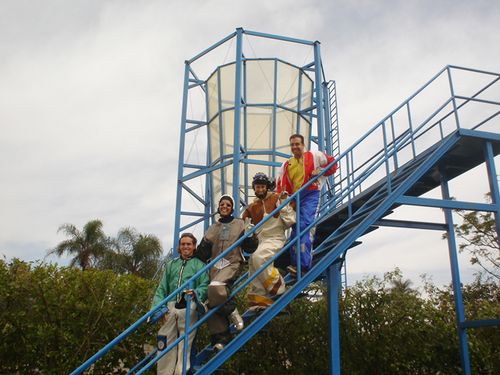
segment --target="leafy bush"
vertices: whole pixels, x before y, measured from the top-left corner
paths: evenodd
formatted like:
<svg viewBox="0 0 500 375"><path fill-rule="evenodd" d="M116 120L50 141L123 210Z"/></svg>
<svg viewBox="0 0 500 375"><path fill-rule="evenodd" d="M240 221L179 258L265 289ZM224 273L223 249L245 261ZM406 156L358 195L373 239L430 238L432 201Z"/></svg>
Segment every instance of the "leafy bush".
<svg viewBox="0 0 500 375"><path fill-rule="evenodd" d="M106 270L82 270L13 260L10 264L0 260L0 373L45 374L69 373L115 337L148 310L156 282L131 275L118 275ZM427 282L423 291L412 289L398 270L386 274L384 278L370 277L348 288L340 303L341 365L343 374L461 374L455 318L453 294L450 287L439 288ZM289 305L289 314L280 315L272 321L223 366L226 374L328 374L328 320L324 286L320 284L311 286L310 292L316 296L299 298ZM122 373L143 357L143 343L153 343L158 326L147 326L140 329L97 362L90 372L96 374ZM485 374L500 374L500 327L468 329L472 373ZM494 283L482 284L479 280L463 287L463 295L467 319L490 319L500 316L500 286ZM206 325L198 331L197 345L200 349L208 341ZM245 297L239 294L238 305L244 311Z"/></svg>
<svg viewBox="0 0 500 375"><path fill-rule="evenodd" d="M8 264L0 259L0 372L29 374L34 373L54 374L69 373L120 333L149 309L151 291L155 286L153 281L146 280L130 275L116 275L110 271L87 270L83 271L73 268L59 268L54 265L31 264L15 260ZM143 356L142 345L152 339L155 334L150 327L145 327L107 354L104 360L98 361L93 369L94 373L112 373L117 369L130 366Z"/></svg>

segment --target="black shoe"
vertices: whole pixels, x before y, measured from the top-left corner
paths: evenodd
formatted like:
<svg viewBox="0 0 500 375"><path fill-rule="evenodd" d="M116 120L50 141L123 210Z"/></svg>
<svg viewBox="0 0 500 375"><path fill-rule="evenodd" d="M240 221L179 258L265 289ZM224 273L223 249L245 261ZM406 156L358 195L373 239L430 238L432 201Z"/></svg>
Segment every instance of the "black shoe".
<svg viewBox="0 0 500 375"><path fill-rule="evenodd" d="M296 278L297 278L297 269L295 266L291 266L291 265L287 267L287 271L288 271L291 277ZM301 270L301 275L302 277L306 274L308 270L302 267Z"/></svg>
<svg viewBox="0 0 500 375"><path fill-rule="evenodd" d="M224 332L220 333L211 335L210 340L210 341L215 352L218 352L224 348L231 339L231 336L229 332Z"/></svg>

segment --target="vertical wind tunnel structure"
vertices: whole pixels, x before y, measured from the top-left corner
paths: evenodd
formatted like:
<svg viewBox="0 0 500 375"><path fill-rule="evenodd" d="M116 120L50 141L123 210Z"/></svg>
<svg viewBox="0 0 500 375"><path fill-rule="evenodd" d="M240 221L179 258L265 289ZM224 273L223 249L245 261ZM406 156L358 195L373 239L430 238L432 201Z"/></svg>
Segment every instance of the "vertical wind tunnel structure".
<svg viewBox="0 0 500 375"><path fill-rule="evenodd" d="M247 205L252 194L251 179L256 172L263 172L275 178L277 169L290 155L289 136L297 132L305 137L306 147L322 150L330 154L339 154L337 112L330 110L335 99L333 81L327 81L322 66L319 42L297 39L239 29L184 63L185 69L179 155L175 224L173 245L181 232L189 230L201 235L210 224L217 209L216 205L221 195L229 193L235 200L235 213L239 212ZM221 65L221 52L225 52L224 60ZM277 52L287 58L276 57ZM333 176L329 182L333 184Z"/></svg>

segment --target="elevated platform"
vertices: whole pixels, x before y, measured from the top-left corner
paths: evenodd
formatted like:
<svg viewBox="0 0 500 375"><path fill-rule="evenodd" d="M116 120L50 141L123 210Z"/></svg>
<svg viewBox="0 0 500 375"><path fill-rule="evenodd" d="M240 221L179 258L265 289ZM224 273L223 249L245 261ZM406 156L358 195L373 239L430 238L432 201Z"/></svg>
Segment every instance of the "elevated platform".
<svg viewBox="0 0 500 375"><path fill-rule="evenodd" d="M435 160L429 169L405 192L406 196L418 197L440 186L440 173L437 167L441 167L449 181L457 177L485 162L484 141L491 141L494 156L500 155L500 134L464 129L459 129L455 132L459 137L455 145L442 156L439 160ZM319 246L329 234L344 223L349 216L349 209L354 213L368 202L378 192L387 185L387 178L384 178L351 199L351 203L346 203L338 207L329 215L322 218L316 228L315 248ZM431 147L416 158L402 166L395 172L391 174L391 179L396 179L406 175L412 171L432 153L442 142ZM395 209L402 204L396 201L382 217L389 215ZM371 227L364 234L375 229Z"/></svg>

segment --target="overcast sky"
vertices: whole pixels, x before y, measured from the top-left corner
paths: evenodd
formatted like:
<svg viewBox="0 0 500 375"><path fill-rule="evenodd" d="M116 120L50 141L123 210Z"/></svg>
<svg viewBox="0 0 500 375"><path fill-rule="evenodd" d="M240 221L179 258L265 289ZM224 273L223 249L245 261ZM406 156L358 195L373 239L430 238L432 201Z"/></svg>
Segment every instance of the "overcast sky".
<svg viewBox="0 0 500 375"><path fill-rule="evenodd" d="M132 226L141 232L154 234L161 239L165 250L171 247L182 86L183 62L233 31L236 27L320 41L326 76L337 81L342 142L344 149L410 95L448 63L500 72L500 1L314 1L182 1L2 0L0 7L0 253L8 259L15 256L25 260L43 259L47 250L65 238L56 231L62 223L72 223L80 227L94 218L102 219L106 234L113 235L123 226ZM353 280L367 273L380 273L398 266L414 281L424 271L441 283L449 281L446 243L440 239L441 233L384 229L366 237L365 244L352 250L348 265ZM488 187L482 171L476 171L467 179L454 184L469 187L460 198L480 200ZM471 270L464 260L461 269L470 278ZM49 258L64 264L66 259Z"/></svg>

